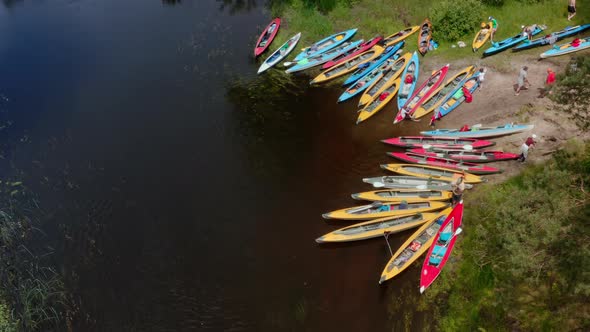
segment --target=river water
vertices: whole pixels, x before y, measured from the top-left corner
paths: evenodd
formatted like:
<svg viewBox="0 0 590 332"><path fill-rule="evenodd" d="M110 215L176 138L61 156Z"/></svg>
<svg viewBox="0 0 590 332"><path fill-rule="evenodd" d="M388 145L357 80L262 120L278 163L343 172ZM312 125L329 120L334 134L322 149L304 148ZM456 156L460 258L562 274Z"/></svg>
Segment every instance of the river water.
<svg viewBox="0 0 590 332"><path fill-rule="evenodd" d="M299 76L284 87L277 71L256 77L258 63L251 57L254 42L271 17L261 1L163 1L67 0L50 1L4 0L0 6L0 115L9 126L1 132L14 173L18 170L47 213L42 221L45 241L76 305L75 331L388 331L421 322L411 305L418 291L418 272L416 267L386 285L377 285L380 273L389 255L384 239L341 245L318 246L313 239L342 225L322 220L321 213L356 204L348 195L369 189L360 178L382 174L378 165L387 162L386 148L378 140L396 135L416 133L423 122L392 126L392 107L357 127L355 102L336 104L340 88L308 88L308 77ZM404 241L409 232L389 237L393 249Z"/></svg>

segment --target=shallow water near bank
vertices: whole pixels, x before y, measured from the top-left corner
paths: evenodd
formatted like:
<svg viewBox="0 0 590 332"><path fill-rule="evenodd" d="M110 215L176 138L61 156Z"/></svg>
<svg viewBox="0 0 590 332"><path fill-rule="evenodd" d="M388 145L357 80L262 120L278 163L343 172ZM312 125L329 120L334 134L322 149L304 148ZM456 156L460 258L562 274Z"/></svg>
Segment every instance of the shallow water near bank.
<svg viewBox="0 0 590 332"><path fill-rule="evenodd" d="M383 239L348 244L319 246L313 241L316 237L349 223L324 222L321 213L360 203L351 199L349 194L371 189L360 178L382 174L378 164L394 161L384 154L392 150L378 140L402 134L414 134L427 125L426 120L394 127L392 106L356 127L356 100L336 105L340 88L308 87L308 77L299 75L288 81L275 71L257 77L258 64L251 56L254 42L270 19L268 11L256 1L139 2L101 1L40 2L12 1L0 5L0 93L8 99L2 105L2 117L13 124L2 132L4 144L12 146L6 156L23 175L29 189L36 193L47 214L43 221L46 244L55 249L54 262L61 270L79 310L74 323L76 330L241 330L378 331L407 326L405 314L388 321L388 308L395 299L418 293L418 272L415 268L382 287L377 282L389 254ZM392 247L399 246L412 231L390 236ZM408 308L392 308L392 313L408 313Z"/></svg>

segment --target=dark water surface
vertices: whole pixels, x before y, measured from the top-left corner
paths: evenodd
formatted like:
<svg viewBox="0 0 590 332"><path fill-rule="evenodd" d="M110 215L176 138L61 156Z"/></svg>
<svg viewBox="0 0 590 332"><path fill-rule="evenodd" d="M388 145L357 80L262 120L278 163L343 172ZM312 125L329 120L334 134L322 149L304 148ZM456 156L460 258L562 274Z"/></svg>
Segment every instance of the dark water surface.
<svg viewBox="0 0 590 332"><path fill-rule="evenodd" d="M255 39L271 17L260 1L116 1L112 0L48 1L3 1L0 9L0 115L13 125L0 132L5 144L13 143L7 154L48 213L44 225L48 244L55 248L54 257L80 310L74 326L79 331L186 331L190 330L241 331L383 331L407 325L412 308L389 307L419 290L416 268L385 286L378 286L379 275L389 255L383 239L336 246L317 246L313 239L342 225L322 221L321 213L355 204L348 194L371 189L360 178L382 174L378 163L391 162L384 153L389 149L377 141L398 134L416 133L421 122L393 128L391 108L360 126L354 126L356 101L339 106L335 102L340 91L333 88L307 88L307 77L297 77L292 84L279 89L277 71L256 77L257 63L251 56ZM392 246L400 245L409 233L391 237ZM388 309L396 315L388 319Z"/></svg>

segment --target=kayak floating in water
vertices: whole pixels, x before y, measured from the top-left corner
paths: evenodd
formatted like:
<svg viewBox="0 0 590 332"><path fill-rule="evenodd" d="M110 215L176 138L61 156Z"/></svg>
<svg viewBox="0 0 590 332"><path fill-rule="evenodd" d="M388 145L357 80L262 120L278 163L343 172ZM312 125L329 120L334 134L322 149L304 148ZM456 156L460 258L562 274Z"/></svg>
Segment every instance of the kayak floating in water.
<svg viewBox="0 0 590 332"><path fill-rule="evenodd" d="M270 45L276 36L278 32L281 22L281 18L276 18L270 22L268 26L264 29L262 33L258 39L254 51L254 56L257 57L263 53Z"/></svg>

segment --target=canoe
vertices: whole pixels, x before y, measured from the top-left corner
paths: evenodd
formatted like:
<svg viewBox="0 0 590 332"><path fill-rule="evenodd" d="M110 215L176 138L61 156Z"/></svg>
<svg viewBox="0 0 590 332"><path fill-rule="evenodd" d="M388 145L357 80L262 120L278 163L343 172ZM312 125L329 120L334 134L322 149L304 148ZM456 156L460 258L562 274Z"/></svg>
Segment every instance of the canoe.
<svg viewBox="0 0 590 332"><path fill-rule="evenodd" d="M483 46L490 37L491 36L492 28L492 23L491 21L487 23L487 27L489 27L489 29L481 29L477 32L475 37L472 43L472 48L473 52L475 52Z"/></svg>
<svg viewBox="0 0 590 332"><path fill-rule="evenodd" d="M398 112L395 118L393 123L395 124L400 122L406 118L406 116L410 116L423 102L429 98L437 88L441 85L444 80L448 71L450 65L448 64L437 71L433 72L430 78L425 81L419 88L415 90L412 96L408 99L404 105Z"/></svg>
<svg viewBox="0 0 590 332"><path fill-rule="evenodd" d="M361 97L359 103L359 107L368 103L374 100L376 96L382 93L387 87L391 86L396 79L400 76L408 62L411 57L411 53L406 53L396 60L387 70L381 78L366 89L366 90Z"/></svg>
<svg viewBox="0 0 590 332"><path fill-rule="evenodd" d="M556 45L551 49L545 52L540 55L541 58L545 58L567 54L579 51L590 48L590 38L586 38L584 39L578 39L579 43L578 46L573 46L572 42L560 45Z"/></svg>
<svg viewBox="0 0 590 332"><path fill-rule="evenodd" d="M483 163L518 159L519 155L517 154L500 151L469 151L461 150L421 149L412 149L407 152L409 152L425 156L448 158L455 160L466 161L476 163Z"/></svg>
<svg viewBox="0 0 590 332"><path fill-rule="evenodd" d="M384 52L379 56L371 60L358 65L356 70L346 79L343 85L345 86L351 84L353 84L367 74L387 60L396 55L400 55L398 53L405 43L401 42L394 46L390 46L385 48Z"/></svg>
<svg viewBox="0 0 590 332"><path fill-rule="evenodd" d="M419 60L418 56L416 52L414 52L409 62L401 76L400 88L398 94L397 101L398 109L401 109L406 102L408 98L412 95L416 85L418 79L419 73ZM408 82L407 78L411 78L411 83L406 83Z"/></svg>
<svg viewBox="0 0 590 332"><path fill-rule="evenodd" d="M389 59L380 65L381 66L376 67L361 78L353 85L349 87L342 93L338 99L338 102L343 102L355 96L364 91L383 76L386 71L393 65L396 55L393 59Z"/></svg>
<svg viewBox="0 0 590 332"><path fill-rule="evenodd" d="M381 176L377 177L363 178L363 182L373 185L376 188L401 189L430 190L443 190L447 191L452 189L450 180L442 180L423 177L409 176ZM466 189L471 189L473 185L465 183Z"/></svg>
<svg viewBox="0 0 590 332"><path fill-rule="evenodd" d="M443 148L456 148L463 149L468 146L472 149L479 149L495 145L495 142L480 140L469 138L439 137L411 136L401 136L382 140L380 142L404 148L424 148L428 147Z"/></svg>
<svg viewBox="0 0 590 332"><path fill-rule="evenodd" d="M456 87L456 89L452 91L448 95L435 109L435 115L438 114L436 117L439 119L446 115L455 109L465 101L464 95L462 92L462 88L465 87L469 92L473 94L479 85L478 78L478 74L477 72L470 77L460 86Z"/></svg>
<svg viewBox="0 0 590 332"><path fill-rule="evenodd" d="M462 86L466 79L472 76L475 70L475 66L468 66L454 76L450 78L443 84L438 87L431 95L431 96L424 100L410 115L414 119L418 119L433 111L437 107L446 99L451 92Z"/></svg>
<svg viewBox="0 0 590 332"><path fill-rule="evenodd" d="M483 54L484 57L493 55L505 50L518 44L529 38L525 37L521 31L519 34L496 43L494 42L492 47L488 48ZM536 35L544 30L537 26L533 32L533 35Z"/></svg>
<svg viewBox="0 0 590 332"><path fill-rule="evenodd" d="M418 48L421 55L424 56L428 51L430 42L432 35L432 25L428 18L426 18L420 27L420 32L418 38Z"/></svg>
<svg viewBox="0 0 590 332"><path fill-rule="evenodd" d="M465 162L459 160L437 157L432 157L410 152L400 153L402 152L387 152L388 155L404 162L414 164L420 164L432 166L443 167L451 169L464 170L472 174L480 175L484 175L503 172L500 169L493 167L475 163Z"/></svg>
<svg viewBox="0 0 590 332"><path fill-rule="evenodd" d="M507 124L495 127L483 127L479 124L473 126L467 131L460 131L460 129L439 129L431 131L422 131L421 134L428 136L460 137L463 138L481 138L494 137L513 134L530 130L535 126L526 124L522 125L514 124Z"/></svg>
<svg viewBox="0 0 590 332"><path fill-rule="evenodd" d="M371 101L367 106L362 109L358 111L358 115L356 125L366 120L372 116L385 107L393 98L397 92L399 88L400 83L400 79L398 77L394 82Z"/></svg>
<svg viewBox="0 0 590 332"><path fill-rule="evenodd" d="M356 28L337 33L327 37L305 48L295 57L294 62L298 62L304 58L314 56L327 51L336 47L347 41L349 39L356 33L357 29Z"/></svg>
<svg viewBox="0 0 590 332"><path fill-rule="evenodd" d="M412 26L414 27L409 27L405 29L393 34L388 36L383 39L383 44L386 46L390 46L400 42L415 33L420 29L420 26Z"/></svg>
<svg viewBox="0 0 590 332"><path fill-rule="evenodd" d="M379 282L380 284L396 276L410 266L431 247L435 237L441 226L453 209L451 208L447 208L439 213L433 220L424 224L405 241L393 255L386 265L381 275Z"/></svg>
<svg viewBox="0 0 590 332"><path fill-rule="evenodd" d="M374 202L371 204L346 208L323 214L322 217L325 219L353 220L365 220L388 217L408 215L419 213L439 210L448 207L447 203L435 201L427 201L423 202L406 203L406 208L400 208L400 202Z"/></svg>
<svg viewBox="0 0 590 332"><path fill-rule="evenodd" d="M355 49L340 55L329 61L323 64L321 68L324 70L332 67L346 61L351 59L360 54L370 49L376 45L382 40L382 36L377 36L368 41L364 42Z"/></svg>
<svg viewBox="0 0 590 332"><path fill-rule="evenodd" d="M515 52L540 46L553 44L555 42L574 35L584 31L590 28L590 24L586 24L584 25L579 25L571 27L567 27L561 30L539 38L533 40L529 42L525 42L517 46L511 50Z"/></svg>
<svg viewBox="0 0 590 332"><path fill-rule="evenodd" d="M451 191L435 190L427 190L405 189L386 189L382 190L379 190L356 193L351 195L352 199L372 201L400 202L404 200L408 202L433 201L441 201L450 200L452 196Z"/></svg>
<svg viewBox="0 0 590 332"><path fill-rule="evenodd" d="M291 73L304 70L312 67L320 65L342 54L354 49L364 41L363 39L352 42L346 42L337 47L330 50L317 55L306 58L299 61L293 66L286 70L286 73Z"/></svg>
<svg viewBox="0 0 590 332"><path fill-rule="evenodd" d="M356 241L369 239L383 236L385 232L390 233L396 233L420 226L433 220L439 214L435 213L419 213L412 215L398 216L381 218L368 221L341 228L332 232L326 234L316 239L316 243L343 242Z"/></svg>
<svg viewBox="0 0 590 332"><path fill-rule="evenodd" d="M420 293L423 293L434 281L439 275L449 258L454 246L458 235L461 231L462 220L464 207L462 201L453 208L453 209L440 227L431 244L422 267L420 282Z"/></svg>
<svg viewBox="0 0 590 332"><path fill-rule="evenodd" d="M389 171L408 176L414 176L419 178L437 180L450 182L454 181L456 177L464 173L465 175L464 183L480 183L484 180L479 176L468 173L462 170L452 169L445 167L439 167L423 165L407 164L387 164L380 167Z"/></svg>
<svg viewBox="0 0 590 332"><path fill-rule="evenodd" d="M281 18L274 18L269 24L263 31L257 41L254 51L254 56L257 57L263 53L270 45L276 36L280 27L281 22Z"/></svg>
<svg viewBox="0 0 590 332"><path fill-rule="evenodd" d="M328 69L317 76L309 83L312 84L322 83L335 78L340 77L353 71L357 69L357 65L362 63L366 63L382 55L385 49L383 47L376 45L371 49L362 53Z"/></svg>
<svg viewBox="0 0 590 332"><path fill-rule="evenodd" d="M263 62L258 70L258 75L272 67L278 63L283 59L288 56L288 55L295 47L299 41L302 33L298 33L292 37L288 40L280 47L276 50Z"/></svg>

